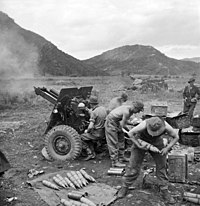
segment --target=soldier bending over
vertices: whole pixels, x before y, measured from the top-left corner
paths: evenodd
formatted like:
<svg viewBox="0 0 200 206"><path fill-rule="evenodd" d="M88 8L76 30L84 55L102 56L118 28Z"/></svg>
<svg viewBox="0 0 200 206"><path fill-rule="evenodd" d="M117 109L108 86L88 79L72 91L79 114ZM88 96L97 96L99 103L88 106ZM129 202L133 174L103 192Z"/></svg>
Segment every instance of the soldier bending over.
<svg viewBox="0 0 200 206"><path fill-rule="evenodd" d="M168 180L166 173L166 156L169 151L173 146L179 139L178 133L165 121L158 117L152 117L143 121L138 125L130 130L128 134L133 141L133 145L131 149L131 155L129 165L125 174L123 177L123 184L121 188L118 193L118 198L122 198L125 197L128 191L128 187L132 185L135 179L136 180L139 175L141 166L146 152L146 147L142 146L138 141L139 138L151 144L159 149L161 153L156 153L149 151L154 160L156 164L156 174L160 188L161 193L163 197L168 203L172 204L176 203L174 199L169 193L167 184ZM173 138L171 142L166 146L164 147L163 136L166 133Z"/></svg>
<svg viewBox="0 0 200 206"><path fill-rule="evenodd" d="M132 102L132 104L130 105L123 105L116 108L109 113L106 119L105 125L105 129L106 139L108 147L111 160L112 167L124 167L123 161L124 162L130 161L128 159L124 157L125 145L124 134L122 130L122 128L126 128L126 124L127 124L129 119L132 115L140 112L143 111L144 106L142 102Z"/></svg>

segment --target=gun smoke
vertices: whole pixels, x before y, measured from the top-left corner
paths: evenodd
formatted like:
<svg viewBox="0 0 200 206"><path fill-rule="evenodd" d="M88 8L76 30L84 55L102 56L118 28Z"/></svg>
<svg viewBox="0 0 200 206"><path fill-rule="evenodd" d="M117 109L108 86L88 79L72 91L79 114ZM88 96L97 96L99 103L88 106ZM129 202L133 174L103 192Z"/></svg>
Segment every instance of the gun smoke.
<svg viewBox="0 0 200 206"><path fill-rule="evenodd" d="M0 56L0 87L1 92L8 92L11 94L27 92L27 90L33 90L34 81L28 81L28 79L33 79L38 72L38 59L39 55L36 47L32 44L26 42L24 38L19 34L17 29L3 28L3 31L1 28L0 39L0 49L1 47Z"/></svg>

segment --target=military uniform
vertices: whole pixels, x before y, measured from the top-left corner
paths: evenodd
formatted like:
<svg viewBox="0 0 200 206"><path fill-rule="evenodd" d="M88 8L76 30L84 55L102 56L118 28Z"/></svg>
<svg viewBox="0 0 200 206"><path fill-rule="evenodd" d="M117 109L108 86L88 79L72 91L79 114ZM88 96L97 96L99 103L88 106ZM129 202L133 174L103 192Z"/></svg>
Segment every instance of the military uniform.
<svg viewBox="0 0 200 206"><path fill-rule="evenodd" d="M111 160L113 164L114 164L119 161L119 159L124 157L125 143L124 134L120 125L120 121L122 120L122 116L123 115L119 116L114 115L112 112L107 116L105 124L105 129L106 139L108 147Z"/></svg>
<svg viewBox="0 0 200 206"><path fill-rule="evenodd" d="M130 163L126 172L126 173L123 178L124 178L124 183L126 187L130 186L139 175L141 166L146 152L147 151L137 148L134 144L131 149L131 152ZM160 153L156 153L149 151L154 160L156 164L156 175L160 185L165 186L168 180L166 173L166 155L161 155ZM165 134L165 129L160 135L152 137L147 131L147 129L145 129L145 130L138 134L137 133L137 137L147 142L161 150L164 148L164 144L162 136Z"/></svg>
<svg viewBox="0 0 200 206"><path fill-rule="evenodd" d="M178 135L172 127L168 124L161 118L157 117L152 117L146 120L145 120L135 127L129 131L129 135L133 142L134 143L131 149L131 155L129 165L123 177L123 185L118 194L118 198L124 198L129 188L139 175L141 167L146 151L140 144L136 139L140 139L156 147L160 150L160 153L149 151L154 160L156 164L156 170L157 182L160 187L160 190L163 197L168 203L172 204L176 203L174 199L170 194L168 190L168 179L166 173L166 156L168 152L171 148L179 139ZM164 145L163 136L167 132L173 139L168 145Z"/></svg>
<svg viewBox="0 0 200 206"><path fill-rule="evenodd" d="M193 113L197 103L198 102L196 101L200 99L200 90L194 85L191 86L189 85L184 88L183 96L184 100L184 106L183 111L184 113L188 113L190 120L193 116ZM193 100L194 98L194 102Z"/></svg>
<svg viewBox="0 0 200 206"><path fill-rule="evenodd" d="M87 151L88 155L95 152L94 149L93 144L98 141L105 137L105 131L104 127L105 121L107 114L107 113L106 109L102 106L95 106L91 111L90 117L89 121L94 123L94 126L92 130L88 133L83 133L81 136L81 138L83 142L83 149L85 149Z"/></svg>

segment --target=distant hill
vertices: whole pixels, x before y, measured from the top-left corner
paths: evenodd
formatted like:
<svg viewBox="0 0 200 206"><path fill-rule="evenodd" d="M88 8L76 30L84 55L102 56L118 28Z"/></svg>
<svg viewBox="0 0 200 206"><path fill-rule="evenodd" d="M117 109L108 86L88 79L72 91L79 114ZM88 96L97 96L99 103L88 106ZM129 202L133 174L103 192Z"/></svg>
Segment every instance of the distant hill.
<svg viewBox="0 0 200 206"><path fill-rule="evenodd" d="M167 57L167 56L151 46L135 45L131 45L133 46L127 45L129 46L124 46L107 51L102 54L83 61L92 66L96 67L100 70L109 72L111 74L119 74L123 72L138 74L157 75L174 75L200 73L200 65L194 62L188 61L183 61Z"/></svg>
<svg viewBox="0 0 200 206"><path fill-rule="evenodd" d="M85 63L67 54L60 50L52 43L41 36L31 31L26 30L22 28L18 25L6 14L0 11L0 45L1 49L0 56L0 76L14 77L21 76L26 76L43 75L41 76L50 75L75 76L102 75L101 70L100 72L93 66Z"/></svg>
<svg viewBox="0 0 200 206"><path fill-rule="evenodd" d="M181 59L183 61L190 61L198 63L200 63L200 57L195 57L191 58L187 58Z"/></svg>

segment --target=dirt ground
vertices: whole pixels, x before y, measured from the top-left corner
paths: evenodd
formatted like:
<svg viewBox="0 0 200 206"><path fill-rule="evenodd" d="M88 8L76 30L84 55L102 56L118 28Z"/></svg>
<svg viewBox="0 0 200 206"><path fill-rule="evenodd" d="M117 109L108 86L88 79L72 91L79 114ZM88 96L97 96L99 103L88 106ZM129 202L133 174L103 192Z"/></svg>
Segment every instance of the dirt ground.
<svg viewBox="0 0 200 206"><path fill-rule="evenodd" d="M57 171L70 168L77 169L86 168L89 174L91 174L98 182L105 183L111 186L116 187L121 185L122 181L121 177L113 176L108 176L107 172L110 166L110 161L108 156L102 157L97 155L97 159L86 162L79 159L69 162L61 162L57 161L51 162L45 160L41 154L41 150L44 145L43 135L46 128L46 121L48 121L53 105L44 100L40 97L34 95L33 86L44 86L56 89L58 90L63 87L93 85L96 90L98 90L102 105L106 106L110 98L119 94L127 85L131 83L130 79L121 78L119 79L102 77L102 78L91 79L85 78L54 79L42 80L38 81L28 80L26 88L30 88L31 94L28 101L18 102L13 104L6 108L0 110L0 149L7 157L12 167L0 180L0 206L34 206L38 205L43 206L48 206L40 197L26 182L29 180L28 173L30 169L43 170L46 174ZM177 91L183 87L183 79L170 80L172 86L178 90L171 93L168 92L156 94L141 94L137 91L126 91L129 95L129 100L138 99L142 100L145 104L145 112L149 113L150 104L152 100L168 102L170 112L178 111L182 111L182 105L181 94ZM142 173L134 185L136 189L130 191L127 197L112 204L114 206L120 205L153 206L167 205L163 201L157 189L155 188L147 188L145 189L141 187L142 177ZM174 195L183 190L196 193L200 193L200 186L174 183L171 183L170 190ZM189 163L189 180L200 181L200 163ZM155 167L151 158L147 156L147 161L143 163L143 168L148 167ZM177 205L198 205L192 203L180 200L177 195ZM194 113L200 113L199 104ZM17 199L8 199L13 197Z"/></svg>

